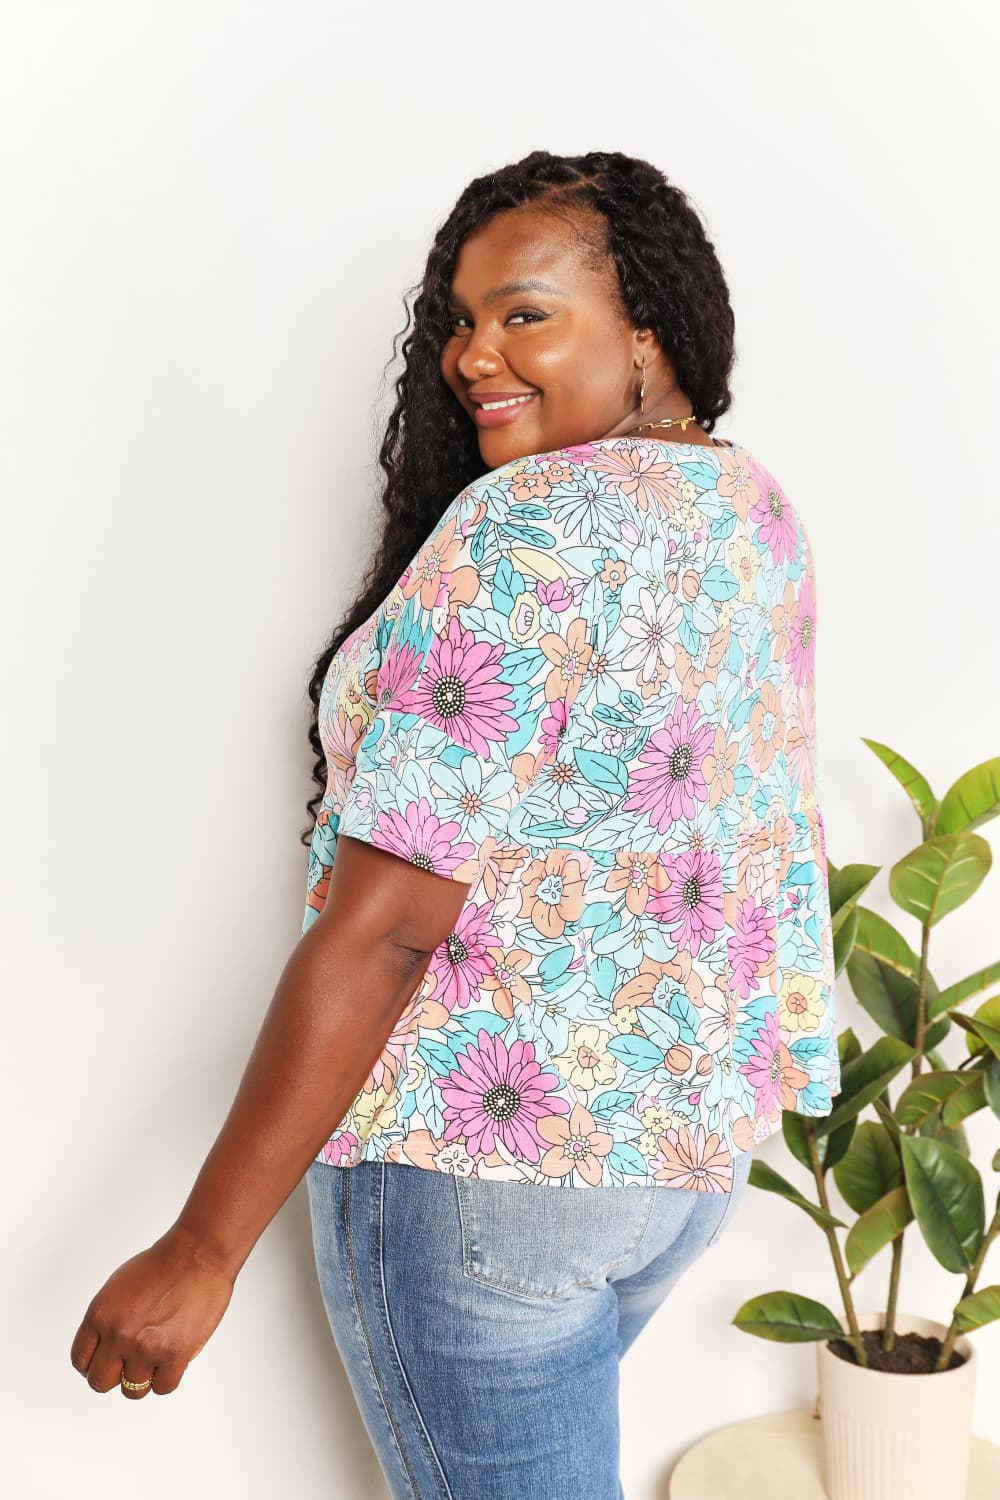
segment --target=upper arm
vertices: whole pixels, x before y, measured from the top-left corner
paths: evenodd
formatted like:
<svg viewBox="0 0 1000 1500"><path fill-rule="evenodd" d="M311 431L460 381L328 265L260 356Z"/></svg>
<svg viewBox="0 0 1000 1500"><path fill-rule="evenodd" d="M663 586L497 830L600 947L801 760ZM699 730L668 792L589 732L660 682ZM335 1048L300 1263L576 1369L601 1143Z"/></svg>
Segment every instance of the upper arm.
<svg viewBox="0 0 1000 1500"><path fill-rule="evenodd" d="M374 845L344 834L339 836L325 904L318 921L335 919L339 926L349 926L353 936L365 948L382 942L419 955L430 955L453 930L469 890L468 883L436 875Z"/></svg>

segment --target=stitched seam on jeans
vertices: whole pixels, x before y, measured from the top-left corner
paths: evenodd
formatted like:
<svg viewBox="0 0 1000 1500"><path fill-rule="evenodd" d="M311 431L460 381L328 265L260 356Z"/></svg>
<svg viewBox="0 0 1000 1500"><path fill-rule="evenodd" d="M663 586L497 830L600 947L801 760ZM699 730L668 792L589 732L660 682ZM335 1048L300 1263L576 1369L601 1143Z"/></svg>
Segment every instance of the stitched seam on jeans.
<svg viewBox="0 0 1000 1500"><path fill-rule="evenodd" d="M580 1278L562 1283L553 1290L539 1289L533 1286L504 1280L489 1274L476 1264L474 1247L469 1235L463 1208L461 1186L466 1182L456 1174L455 1183L462 1229L463 1251L463 1271L472 1279L487 1286L532 1300L544 1299L555 1300L578 1288L596 1289L607 1272L628 1260L636 1251L649 1225L655 1200L651 1195L656 1189L647 1189L650 1195L644 1220L635 1240L628 1251L617 1259L605 1264L594 1273L595 1278ZM568 1189L567 1191L586 1191L583 1189Z"/></svg>
<svg viewBox="0 0 1000 1500"><path fill-rule="evenodd" d="M392 1439L412 1493L413 1500L420 1500L418 1486L393 1418L379 1375L363 1304L354 1253L353 1225L351 1215L351 1181L350 1172L355 1169L344 1167L343 1214L348 1267L356 1307L365 1345L369 1365Z"/></svg>
<svg viewBox="0 0 1000 1500"><path fill-rule="evenodd" d="M383 1258L384 1230L385 1161L380 1164L378 1219L378 1261L381 1293L380 1306L384 1331L391 1348L398 1377L405 1388L413 1414L423 1435L426 1452L436 1471L440 1484L439 1492L443 1500L454 1500L453 1494L445 1476L441 1463L421 1413L405 1370L390 1319Z"/></svg>
<svg viewBox="0 0 1000 1500"><path fill-rule="evenodd" d="M734 1208L736 1193L736 1184L734 1180L728 1196L728 1200L721 1217L712 1235L706 1243L706 1248L711 1247L721 1235Z"/></svg>

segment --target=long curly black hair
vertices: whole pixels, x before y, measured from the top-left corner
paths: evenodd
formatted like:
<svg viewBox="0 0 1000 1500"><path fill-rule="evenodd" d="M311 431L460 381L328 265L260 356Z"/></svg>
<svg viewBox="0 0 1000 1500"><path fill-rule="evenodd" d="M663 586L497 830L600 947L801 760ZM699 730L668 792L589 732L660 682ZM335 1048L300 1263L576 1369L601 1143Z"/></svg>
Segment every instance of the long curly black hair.
<svg viewBox="0 0 1000 1500"><path fill-rule="evenodd" d="M622 307L634 326L651 328L673 365L679 387L689 396L697 422L709 433L733 402L728 382L734 361L734 318L725 276L700 215L687 196L650 163L615 151L566 156L540 150L470 182L435 235L421 282L406 294L418 293L405 327L395 336L389 368L402 350L404 366L395 383L396 400L378 454L385 479L381 499L383 518L378 544L353 603L316 660L307 691L313 710L309 741L315 754L313 775L317 790L308 803L310 826L302 832L301 843L310 844L317 810L326 788L327 767L318 728L318 705L328 667L343 641L375 612L455 496L486 470L479 451L476 428L443 379L438 361L451 330L448 304L452 274L460 246L467 235L497 213L530 204L584 217L597 238L602 256L616 271Z"/></svg>

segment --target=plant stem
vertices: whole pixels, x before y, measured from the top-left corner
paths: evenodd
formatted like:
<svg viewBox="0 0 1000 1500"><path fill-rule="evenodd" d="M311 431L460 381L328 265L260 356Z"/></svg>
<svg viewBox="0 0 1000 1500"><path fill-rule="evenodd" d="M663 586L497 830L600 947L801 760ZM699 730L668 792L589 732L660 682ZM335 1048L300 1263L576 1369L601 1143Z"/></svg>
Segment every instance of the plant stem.
<svg viewBox="0 0 1000 1500"><path fill-rule="evenodd" d="M903 1249L903 1236L901 1232L893 1240L891 1245L892 1263L889 1284L889 1292L885 1323L882 1334L881 1346L884 1351L893 1350L895 1343L895 1319Z"/></svg>
<svg viewBox="0 0 1000 1500"><path fill-rule="evenodd" d="M867 1353L857 1321L849 1286L849 1280L833 1226L823 1226L828 1241L843 1302L849 1329L849 1341L853 1347L858 1366L868 1367ZM807 1116L804 1120L804 1132L820 1205L829 1214L830 1209L823 1171L810 1120Z"/></svg>
<svg viewBox="0 0 1000 1500"><path fill-rule="evenodd" d="M916 1054L912 1061L911 1078L916 1078L922 1070L924 1047L924 1041L926 1030L928 953L930 929L927 924L922 924L921 952L918 977L917 1022L914 1043Z"/></svg>
<svg viewBox="0 0 1000 1500"><path fill-rule="evenodd" d="M967 1276L960 1301L974 1290L987 1252L994 1239L1000 1234L1000 1206L999 1206L983 1238L979 1250ZM934 1368L935 1373L946 1370L958 1333L958 1313L954 1312Z"/></svg>

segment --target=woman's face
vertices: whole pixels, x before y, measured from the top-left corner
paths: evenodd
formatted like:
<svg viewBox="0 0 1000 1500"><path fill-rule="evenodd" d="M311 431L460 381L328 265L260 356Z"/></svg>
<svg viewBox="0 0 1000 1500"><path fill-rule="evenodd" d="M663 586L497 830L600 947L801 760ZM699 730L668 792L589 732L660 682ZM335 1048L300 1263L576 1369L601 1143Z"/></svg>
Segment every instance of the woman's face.
<svg viewBox="0 0 1000 1500"><path fill-rule="evenodd" d="M517 457L608 437L639 421L638 390L643 354L646 360L647 396L664 385L665 358L653 333L634 329L616 301L613 264L600 272L587 264L582 239L572 219L527 208L500 212L468 235L459 249L451 284L451 332L442 349L440 368L446 383L476 426L482 459L492 470ZM526 397L516 405L484 410L481 402Z"/></svg>

